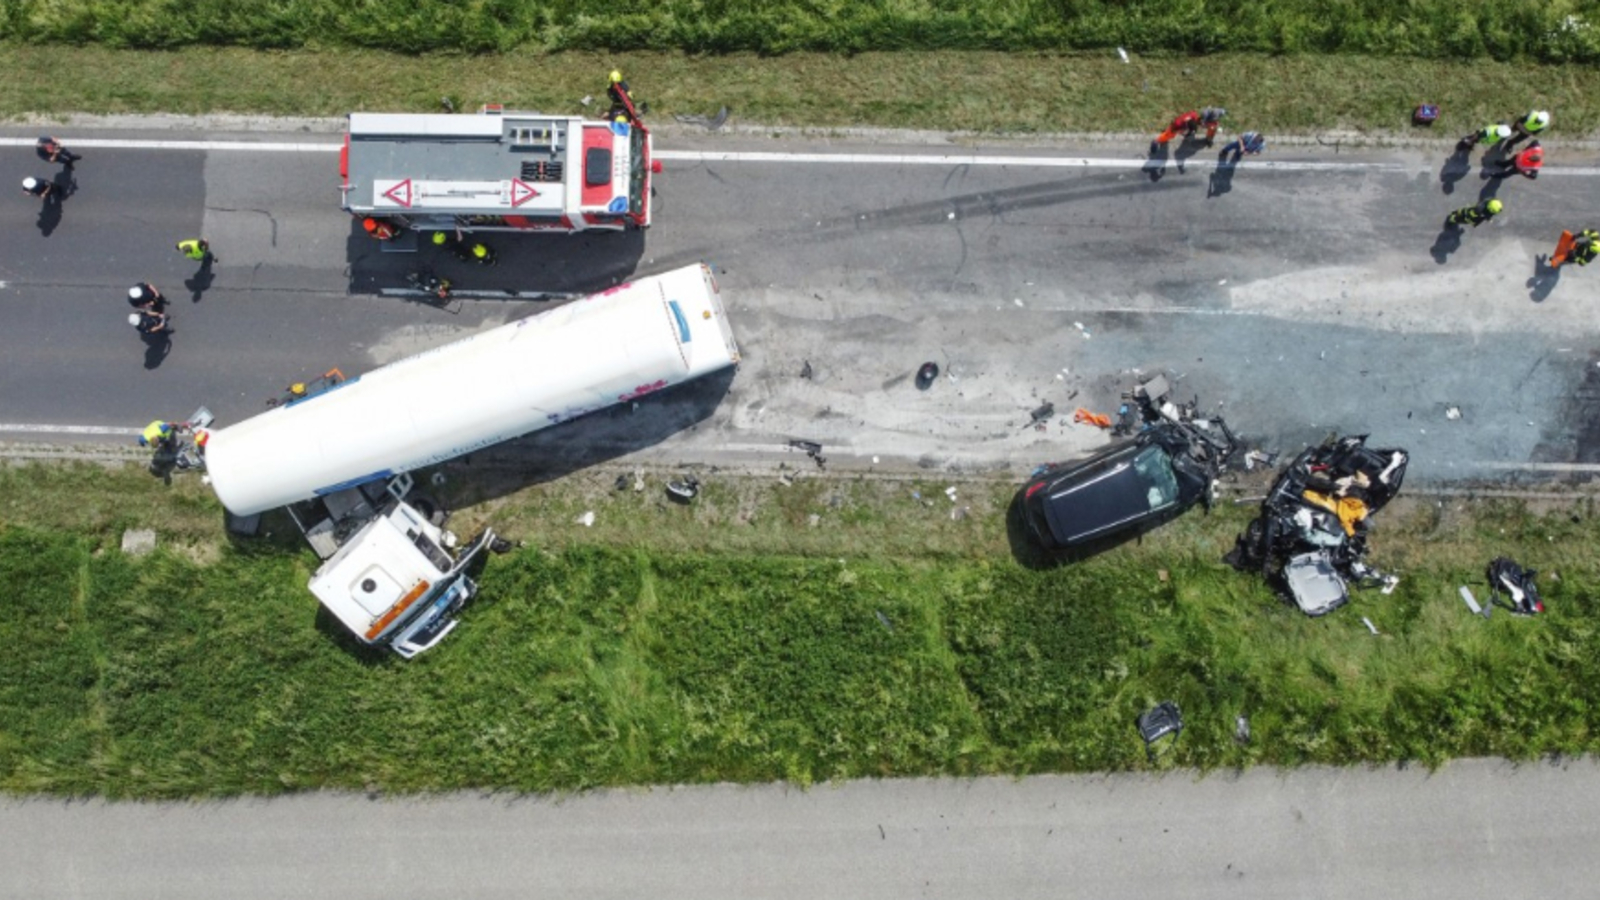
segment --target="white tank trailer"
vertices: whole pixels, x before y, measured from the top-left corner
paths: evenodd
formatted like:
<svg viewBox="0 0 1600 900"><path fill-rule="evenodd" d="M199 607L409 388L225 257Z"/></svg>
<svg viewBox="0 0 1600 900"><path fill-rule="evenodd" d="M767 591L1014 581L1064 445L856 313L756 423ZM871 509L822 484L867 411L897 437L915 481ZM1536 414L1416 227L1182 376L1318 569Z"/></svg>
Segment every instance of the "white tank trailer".
<svg viewBox="0 0 1600 900"><path fill-rule="evenodd" d="M629 283L396 362L210 434L205 452L207 472L220 501L237 518L287 506L325 562L311 580L312 593L364 643L390 646L406 658L435 645L454 625L453 613L475 592L468 566L494 539L486 531L453 557L441 548L455 545L454 537L402 499L411 484L405 474L732 366L740 356L710 266L697 264Z"/></svg>

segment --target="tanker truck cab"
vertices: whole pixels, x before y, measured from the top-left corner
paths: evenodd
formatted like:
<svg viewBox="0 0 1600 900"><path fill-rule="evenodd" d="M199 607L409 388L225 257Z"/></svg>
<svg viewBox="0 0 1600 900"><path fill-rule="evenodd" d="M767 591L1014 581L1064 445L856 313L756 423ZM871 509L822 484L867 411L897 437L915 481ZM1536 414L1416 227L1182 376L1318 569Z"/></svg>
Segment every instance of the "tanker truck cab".
<svg viewBox="0 0 1600 900"><path fill-rule="evenodd" d="M386 646L407 660L437 644L456 627L456 613L477 593L474 576L496 535L487 528L457 553L457 539L421 510L402 500L411 483L409 476L401 476L385 484L378 482L351 488L288 508L311 544L325 560L308 585L320 603L364 645Z"/></svg>

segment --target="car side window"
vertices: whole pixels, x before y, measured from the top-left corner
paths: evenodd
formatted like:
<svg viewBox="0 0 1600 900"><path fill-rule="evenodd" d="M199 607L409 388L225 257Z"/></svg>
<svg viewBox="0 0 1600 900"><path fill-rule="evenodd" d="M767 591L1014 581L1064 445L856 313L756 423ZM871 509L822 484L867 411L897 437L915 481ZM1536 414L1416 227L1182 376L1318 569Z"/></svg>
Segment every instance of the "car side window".
<svg viewBox="0 0 1600 900"><path fill-rule="evenodd" d="M1170 456L1159 446L1151 446L1140 452L1132 463L1141 481L1146 487L1147 500L1150 510L1156 510L1175 503L1179 495L1177 477L1173 469Z"/></svg>

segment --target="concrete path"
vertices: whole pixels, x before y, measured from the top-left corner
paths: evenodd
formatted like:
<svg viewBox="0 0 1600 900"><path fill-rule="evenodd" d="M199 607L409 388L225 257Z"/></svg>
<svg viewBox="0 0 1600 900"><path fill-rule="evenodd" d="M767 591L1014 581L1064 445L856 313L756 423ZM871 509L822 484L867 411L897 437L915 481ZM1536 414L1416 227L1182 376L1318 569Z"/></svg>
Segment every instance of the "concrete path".
<svg viewBox="0 0 1600 900"><path fill-rule="evenodd" d="M594 898L673 900L896 900L900 898L1089 898L1093 900L1325 898L1435 900L1588 897L1600 881L1599 768L1591 761L1516 766L1471 760L1432 773L1417 769L1268 771L1212 775L1134 776L860 782L801 791L780 786L691 788L528 799L459 796L400 801L326 795L188 804L118 804L50 801L0 802L0 896L41 900L180 900Z"/></svg>

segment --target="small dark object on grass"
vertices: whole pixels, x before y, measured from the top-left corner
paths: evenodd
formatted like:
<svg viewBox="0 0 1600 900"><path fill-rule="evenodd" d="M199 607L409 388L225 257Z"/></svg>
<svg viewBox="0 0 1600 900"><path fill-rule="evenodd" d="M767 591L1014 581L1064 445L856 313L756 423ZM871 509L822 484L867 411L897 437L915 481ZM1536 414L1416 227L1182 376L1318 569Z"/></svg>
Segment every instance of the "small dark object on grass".
<svg viewBox="0 0 1600 900"><path fill-rule="evenodd" d="M1139 716L1137 720L1137 727L1146 745L1147 756L1152 762L1156 755L1155 746L1158 741L1169 736L1175 741L1182 730L1183 724L1179 707L1172 701L1163 701ZM1173 745L1169 742L1168 748Z"/></svg>
<svg viewBox="0 0 1600 900"><path fill-rule="evenodd" d="M627 474L619 474L614 483L614 489L620 491L626 490L629 484L629 480Z"/></svg>
<svg viewBox="0 0 1600 900"><path fill-rule="evenodd" d="M700 486L698 479L692 475L686 475L682 480L668 482L666 488L669 498L678 503L687 504L697 496Z"/></svg>
<svg viewBox="0 0 1600 900"><path fill-rule="evenodd" d="M1420 104L1414 111L1412 120L1414 125L1423 126L1431 126L1439 117L1440 113L1439 106L1432 104Z"/></svg>
<svg viewBox="0 0 1600 900"><path fill-rule="evenodd" d="M927 390L937 378L939 373L939 368L937 364L931 361L923 364L918 370L915 381L916 385L919 390Z"/></svg>

